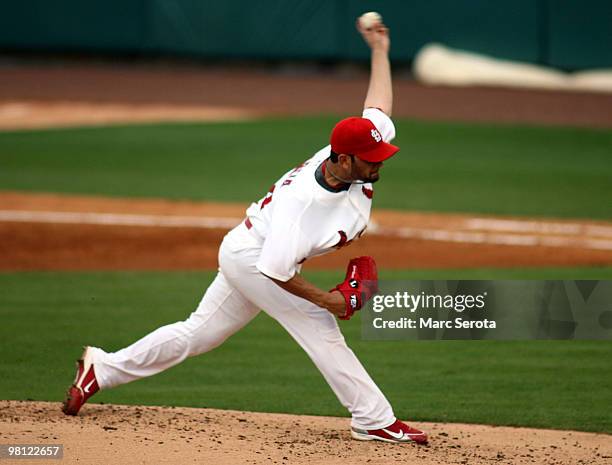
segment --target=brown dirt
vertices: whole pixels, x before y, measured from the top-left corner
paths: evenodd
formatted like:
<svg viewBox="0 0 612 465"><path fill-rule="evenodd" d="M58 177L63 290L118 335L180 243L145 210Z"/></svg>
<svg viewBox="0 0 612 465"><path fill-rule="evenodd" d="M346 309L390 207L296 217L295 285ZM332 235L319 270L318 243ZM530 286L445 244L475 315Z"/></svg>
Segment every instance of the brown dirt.
<svg viewBox="0 0 612 465"><path fill-rule="evenodd" d="M62 66L5 66L0 74L0 122L2 118L2 104L12 105L5 113L6 117L19 112L19 104L39 107L41 103L75 102L117 104L178 106L241 109L251 114L294 115L332 113L347 115L359 113L364 97L367 84L367 74L358 69L348 69L343 73L275 73L253 69L239 70L215 69L200 67L149 68L144 66L111 65L103 66L66 65ZM592 93L560 92L494 88L459 88L423 86L407 78L394 76L394 115L419 119L519 123L556 124L582 126L612 127L612 95Z"/></svg>
<svg viewBox="0 0 612 465"><path fill-rule="evenodd" d="M125 123L169 121L237 121L251 119L257 116L256 112L241 108L195 105L190 106L171 104L136 104L120 103L55 101L51 102L37 101L9 101L0 103L0 130L33 129L38 128L83 126Z"/></svg>
<svg viewBox="0 0 612 465"><path fill-rule="evenodd" d="M38 402L0 401L0 434L3 443L26 444L64 444L63 464L81 463L106 465L110 463L134 464L150 463L161 464L212 463L218 465L253 464L311 464L340 465L363 463L386 465L393 463L417 463L421 465L446 464L553 464L557 465L582 464L596 465L609 463L612 458L612 443L610 435L567 431L457 424L413 423L430 434L429 446L403 445L355 441L350 439L349 420L344 418L284 415L209 409L124 406L92 404L85 406L79 417L68 417L60 413L60 403ZM29 461L18 460L5 463L25 464ZM45 462L36 459L33 464Z"/></svg>
<svg viewBox="0 0 612 465"><path fill-rule="evenodd" d="M380 267L389 269L554 266L587 266L608 265L612 263L612 224L581 221L534 222L525 220L518 224L541 225L527 234L521 231L501 234L481 228L466 230L475 218L467 215L454 215L377 211L374 216L378 230L366 235L353 245L333 254L313 259L306 263L305 269L338 269L344 267L349 258L357 254L367 254L376 257ZM218 247L227 229L214 228L141 226L47 223L33 219L28 222L0 221L0 270L15 270L216 269ZM152 215L156 218L228 218L230 223L238 224L243 217L246 205L206 203L149 199L127 199L47 194L27 194L3 191L0 195L0 212L84 212ZM476 240L530 238L540 242L552 239L567 241L567 246L515 246L492 243L471 243L423 239L427 234L459 234L458 239L463 240L465 234L474 235ZM598 240L610 246L606 251L584 247L588 239ZM576 228L575 234L549 233L550 226ZM406 228L413 234L413 238L397 236Z"/></svg>

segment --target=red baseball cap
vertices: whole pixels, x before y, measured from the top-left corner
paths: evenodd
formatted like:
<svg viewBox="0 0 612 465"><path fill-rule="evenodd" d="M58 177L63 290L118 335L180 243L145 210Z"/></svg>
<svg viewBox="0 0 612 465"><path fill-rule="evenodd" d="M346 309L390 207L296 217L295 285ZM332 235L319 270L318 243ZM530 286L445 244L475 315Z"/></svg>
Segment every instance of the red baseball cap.
<svg viewBox="0 0 612 465"><path fill-rule="evenodd" d="M349 117L337 123L332 132L330 139L332 151L338 154L352 154L365 161L370 162L381 162L389 158L399 151L399 147L393 145L383 141L380 133L373 123L369 119L358 117Z"/></svg>

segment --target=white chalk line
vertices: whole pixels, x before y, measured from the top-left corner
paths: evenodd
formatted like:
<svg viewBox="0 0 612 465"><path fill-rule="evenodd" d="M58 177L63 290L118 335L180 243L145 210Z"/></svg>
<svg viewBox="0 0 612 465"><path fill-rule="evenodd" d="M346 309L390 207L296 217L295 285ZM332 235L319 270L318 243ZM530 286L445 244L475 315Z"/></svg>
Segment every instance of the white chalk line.
<svg viewBox="0 0 612 465"><path fill-rule="evenodd" d="M368 229L368 235L387 236L432 241L479 244L506 245L510 246L572 248L602 250L612 250L612 240L593 236L612 236L612 228L604 226L596 226L566 223L552 223L512 220L495 220L474 218L466 221L466 227L485 231L459 231L440 229L409 227L392 227L382 226L372 223ZM231 229L243 220L239 218L154 215L78 212L32 211L12 210L0 210L0 221L15 222L113 225L162 227L190 227L208 229ZM523 232L536 232L540 235L523 234ZM525 223L525 229L519 228ZM585 234L588 230L592 235Z"/></svg>
<svg viewBox="0 0 612 465"><path fill-rule="evenodd" d="M373 230L368 229L369 233L379 235L431 241L449 242L473 244L484 244L513 246L570 248L604 250L612 250L612 240L586 237L570 237L544 236L524 234L514 234L508 233L504 234L483 232L459 231L453 231L437 229L426 229L402 227L396 228L378 226Z"/></svg>
<svg viewBox="0 0 612 465"><path fill-rule="evenodd" d="M612 238L612 226L595 225L575 223L549 222L529 220L512 220L500 219L478 218L472 218L465 221L467 229L482 229L490 231L519 232L527 233L528 232L543 234L578 235L595 236L604 236Z"/></svg>
<svg viewBox="0 0 612 465"><path fill-rule="evenodd" d="M236 218L216 217L203 217L156 215L125 214L107 213L73 212L31 211L9 210L0 210L0 221L15 222L55 223L137 226L164 227L191 227L209 229L229 229L235 227L241 220Z"/></svg>

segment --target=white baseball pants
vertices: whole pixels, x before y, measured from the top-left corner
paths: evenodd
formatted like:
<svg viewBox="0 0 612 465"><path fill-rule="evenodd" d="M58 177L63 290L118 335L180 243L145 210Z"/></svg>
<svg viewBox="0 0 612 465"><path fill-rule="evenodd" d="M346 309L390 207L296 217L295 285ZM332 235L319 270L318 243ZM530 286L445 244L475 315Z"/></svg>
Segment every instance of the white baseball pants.
<svg viewBox="0 0 612 465"><path fill-rule="evenodd" d="M226 236L219 252L220 271L207 290L197 309L186 320L159 328L131 345L115 353L107 353L95 347L93 351L95 372L101 389L105 389L158 373L179 363L188 357L205 353L218 346L253 319L261 308L281 324L306 352L320 371L340 401L352 413L352 426L367 430L383 428L393 423L395 419L391 406L344 340L334 316L327 311L284 290L258 271L256 264L261 246L244 225L239 225Z"/></svg>

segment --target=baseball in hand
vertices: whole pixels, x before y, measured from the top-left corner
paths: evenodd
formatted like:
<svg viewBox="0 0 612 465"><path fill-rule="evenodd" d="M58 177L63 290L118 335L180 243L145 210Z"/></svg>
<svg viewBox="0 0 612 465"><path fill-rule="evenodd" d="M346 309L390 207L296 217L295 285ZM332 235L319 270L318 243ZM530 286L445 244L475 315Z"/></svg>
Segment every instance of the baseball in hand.
<svg viewBox="0 0 612 465"><path fill-rule="evenodd" d="M359 22L360 26L364 29L371 29L376 25L382 23L382 18L380 14L376 12L367 12L359 17Z"/></svg>

